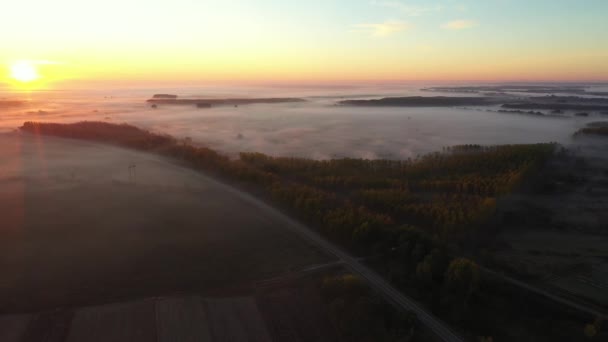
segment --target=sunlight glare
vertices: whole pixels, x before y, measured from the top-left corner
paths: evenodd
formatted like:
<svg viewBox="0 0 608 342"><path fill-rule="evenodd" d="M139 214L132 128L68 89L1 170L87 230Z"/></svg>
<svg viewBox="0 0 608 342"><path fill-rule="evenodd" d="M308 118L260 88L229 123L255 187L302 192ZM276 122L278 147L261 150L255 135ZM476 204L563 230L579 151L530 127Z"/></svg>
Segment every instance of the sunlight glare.
<svg viewBox="0 0 608 342"><path fill-rule="evenodd" d="M12 78L18 81L23 82L30 82L38 79L39 75L35 65L27 61L19 61L14 63L10 67L10 73Z"/></svg>

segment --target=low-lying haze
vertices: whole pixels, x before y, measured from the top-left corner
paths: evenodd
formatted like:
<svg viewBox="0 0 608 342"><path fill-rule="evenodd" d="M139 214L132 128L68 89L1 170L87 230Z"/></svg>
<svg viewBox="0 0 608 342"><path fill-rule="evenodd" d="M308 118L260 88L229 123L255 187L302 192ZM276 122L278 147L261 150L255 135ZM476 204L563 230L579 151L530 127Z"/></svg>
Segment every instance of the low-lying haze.
<svg viewBox="0 0 608 342"><path fill-rule="evenodd" d="M421 86L391 84L387 85L304 87L213 87L174 89L138 89L79 92L62 91L0 94L2 99L28 99L29 103L20 107L4 108L0 117L0 131L9 131L28 121L72 122L86 120L97 120L128 123L181 138L191 137L194 143L204 145L231 155L244 151L255 151L279 156L297 156L323 159L338 157L384 158L396 159L413 157L420 154L439 150L443 147L458 144L498 144L548 142L568 143L573 132L590 121L598 119L599 114L588 117L542 117L509 113L497 113L498 107L448 108L353 107L335 105L343 99L368 99L389 96L457 96L459 94L421 91ZM193 106L179 106L161 105L154 109L144 101L157 92L178 94L182 96L216 98L239 97L298 97L307 100L301 103L263 104L240 106L219 106L207 109L198 109Z"/></svg>

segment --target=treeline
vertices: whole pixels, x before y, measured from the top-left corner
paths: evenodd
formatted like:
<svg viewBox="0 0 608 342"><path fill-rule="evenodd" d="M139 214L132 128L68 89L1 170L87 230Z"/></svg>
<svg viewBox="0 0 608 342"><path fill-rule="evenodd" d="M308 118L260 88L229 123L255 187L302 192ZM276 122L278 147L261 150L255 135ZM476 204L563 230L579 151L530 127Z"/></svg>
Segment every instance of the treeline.
<svg viewBox="0 0 608 342"><path fill-rule="evenodd" d="M103 122L82 122L70 124L48 123L25 122L20 129L28 132L61 137L96 141L130 147L140 149L154 149L163 146L169 146L176 143L176 139L167 135L154 134L131 125L123 124L115 124Z"/></svg>
<svg viewBox="0 0 608 342"><path fill-rule="evenodd" d="M25 122L20 129L26 132L69 138L101 142L144 151L156 153L188 163L191 167L227 177L261 185L271 184L277 180L272 174L259 170L239 161L235 161L211 149L204 147L195 147L185 141L180 141L169 135L155 133L127 124L118 124L102 122L94 122L86 121L75 123L67 124L32 122Z"/></svg>
<svg viewBox="0 0 608 342"><path fill-rule="evenodd" d="M594 127L588 127L579 129L574 135L574 136L585 135L591 135L608 136L608 126L596 126Z"/></svg>

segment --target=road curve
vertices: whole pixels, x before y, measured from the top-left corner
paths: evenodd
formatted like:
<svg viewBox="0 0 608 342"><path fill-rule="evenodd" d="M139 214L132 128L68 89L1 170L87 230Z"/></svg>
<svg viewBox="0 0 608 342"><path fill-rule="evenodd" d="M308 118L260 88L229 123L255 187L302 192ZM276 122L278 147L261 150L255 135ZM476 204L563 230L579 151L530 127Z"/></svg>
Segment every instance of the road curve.
<svg viewBox="0 0 608 342"><path fill-rule="evenodd" d="M260 214L275 220L278 219L284 222L286 228L299 235L312 243L325 252L334 256L340 260L352 271L358 274L368 282L370 286L385 297L391 304L399 309L413 312L421 322L431 330L441 341L452 342L460 342L464 340L449 328L449 326L433 315L420 305L413 300L407 297L389 284L385 279L350 255L328 241L320 235L301 223L296 221L260 200L249 194L230 186L203 175L211 181L237 197L254 206L260 209Z"/></svg>

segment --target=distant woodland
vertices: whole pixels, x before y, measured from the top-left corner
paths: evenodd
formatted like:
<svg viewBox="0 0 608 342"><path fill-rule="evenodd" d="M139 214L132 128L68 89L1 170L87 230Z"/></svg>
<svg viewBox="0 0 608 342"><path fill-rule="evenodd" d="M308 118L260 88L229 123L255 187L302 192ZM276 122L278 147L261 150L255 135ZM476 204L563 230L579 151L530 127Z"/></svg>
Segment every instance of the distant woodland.
<svg viewBox="0 0 608 342"><path fill-rule="evenodd" d="M576 136L581 135L591 135L608 136L608 127L604 126L600 126L602 127L589 127L583 128L576 132L575 134Z"/></svg>

